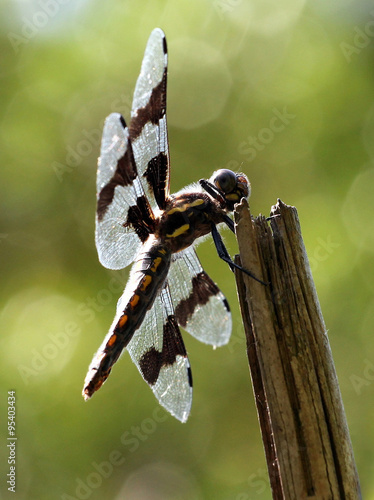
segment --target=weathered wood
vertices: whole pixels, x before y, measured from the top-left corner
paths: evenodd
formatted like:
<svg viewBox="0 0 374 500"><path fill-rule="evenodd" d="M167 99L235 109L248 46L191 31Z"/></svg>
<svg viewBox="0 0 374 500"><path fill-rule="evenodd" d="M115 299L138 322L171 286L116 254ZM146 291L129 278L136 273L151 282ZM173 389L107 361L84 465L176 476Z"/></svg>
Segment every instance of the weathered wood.
<svg viewBox="0 0 374 500"><path fill-rule="evenodd" d="M241 264L261 279L270 282L268 286L262 285L241 272L236 273L238 291L247 340L247 350L256 402L273 496L275 500L328 499L344 499L355 500L361 498L360 487L340 391L325 326L302 238L296 208L285 205L280 200L272 207L270 225L262 215L252 221L247 202L243 200L237 207L235 214L236 228Z"/></svg>

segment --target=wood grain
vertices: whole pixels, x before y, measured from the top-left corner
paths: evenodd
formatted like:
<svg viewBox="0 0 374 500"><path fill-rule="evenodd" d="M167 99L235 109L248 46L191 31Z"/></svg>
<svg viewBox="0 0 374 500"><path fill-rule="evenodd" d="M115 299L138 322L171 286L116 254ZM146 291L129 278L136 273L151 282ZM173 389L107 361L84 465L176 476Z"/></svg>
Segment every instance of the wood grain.
<svg viewBox="0 0 374 500"><path fill-rule="evenodd" d="M361 499L360 487L340 391L324 322L301 233L300 225L296 209L280 202L272 207L270 224L262 215L252 220L247 203L244 199L237 207L235 214L236 230L242 266L263 280L269 282L269 286L262 285L242 272L236 272L237 287L247 340L247 350L253 386L263 440L273 498L277 500L326 499Z"/></svg>

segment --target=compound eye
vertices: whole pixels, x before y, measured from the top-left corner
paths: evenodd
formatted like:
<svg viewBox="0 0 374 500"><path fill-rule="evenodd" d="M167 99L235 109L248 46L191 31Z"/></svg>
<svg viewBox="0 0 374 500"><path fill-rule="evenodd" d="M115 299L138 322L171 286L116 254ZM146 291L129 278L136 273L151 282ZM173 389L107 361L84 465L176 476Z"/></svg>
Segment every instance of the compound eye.
<svg viewBox="0 0 374 500"><path fill-rule="evenodd" d="M214 182L217 187L226 194L229 193L235 189L237 185L237 179L236 175L233 171L226 169L218 170L214 179Z"/></svg>

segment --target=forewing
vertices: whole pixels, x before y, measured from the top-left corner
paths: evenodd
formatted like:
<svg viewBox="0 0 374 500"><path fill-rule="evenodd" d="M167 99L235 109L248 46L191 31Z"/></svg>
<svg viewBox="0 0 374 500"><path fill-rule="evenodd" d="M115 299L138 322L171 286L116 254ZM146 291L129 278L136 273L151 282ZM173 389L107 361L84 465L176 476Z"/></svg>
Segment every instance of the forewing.
<svg viewBox="0 0 374 500"><path fill-rule="evenodd" d="M166 39L162 30L158 28L152 31L146 47L141 69L136 85L133 99L130 128L130 133L136 164L147 196L153 209L157 206L163 210L169 195L169 153L167 133L166 108L167 68L167 52Z"/></svg>
<svg viewBox="0 0 374 500"><path fill-rule="evenodd" d="M130 264L134 259L142 243L154 229L154 215L145 194L138 175L128 128L122 116L117 113L113 113L106 118L103 132L100 156L98 163L97 180L97 206L95 239L100 262L106 267L112 269L120 269Z"/></svg>
<svg viewBox="0 0 374 500"><path fill-rule="evenodd" d="M175 254L169 271L168 278L176 319L179 325L200 341L215 346L221 346L228 342L231 334L232 322L230 310L227 300L217 286L205 272L202 267L194 249L190 247L182 252Z"/></svg>
<svg viewBox="0 0 374 500"><path fill-rule="evenodd" d="M165 409L182 422L186 421L189 415L192 401L192 381L191 370L181 334L174 316L168 286L166 285L156 298L152 308L147 313L141 327L137 330L128 346L128 350L133 361L136 365L145 381L149 384L159 402Z"/></svg>

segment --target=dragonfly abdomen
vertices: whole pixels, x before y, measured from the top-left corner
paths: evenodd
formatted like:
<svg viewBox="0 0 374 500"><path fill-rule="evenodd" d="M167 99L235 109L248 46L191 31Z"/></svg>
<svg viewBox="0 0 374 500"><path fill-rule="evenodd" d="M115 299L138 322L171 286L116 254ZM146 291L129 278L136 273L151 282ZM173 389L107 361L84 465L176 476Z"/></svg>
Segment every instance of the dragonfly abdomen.
<svg viewBox="0 0 374 500"><path fill-rule="evenodd" d="M117 307L117 313L109 332L93 359L86 378L83 391L84 398L88 399L100 388L110 374L112 367L132 338L134 333L141 325L147 312L152 306L159 290L163 285L169 269L171 260L171 252L157 242L151 242L148 249L146 248L139 256L133 266L127 289Z"/></svg>

